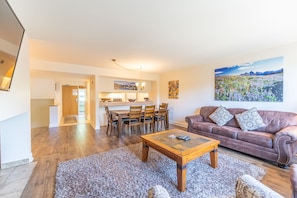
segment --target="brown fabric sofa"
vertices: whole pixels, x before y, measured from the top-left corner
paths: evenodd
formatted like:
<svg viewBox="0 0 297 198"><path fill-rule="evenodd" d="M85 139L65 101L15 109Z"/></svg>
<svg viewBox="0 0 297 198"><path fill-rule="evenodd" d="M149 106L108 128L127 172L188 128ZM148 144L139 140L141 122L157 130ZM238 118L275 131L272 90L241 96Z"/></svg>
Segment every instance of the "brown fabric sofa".
<svg viewBox="0 0 297 198"><path fill-rule="evenodd" d="M217 108L217 106L205 106L200 109L200 114L198 115L187 116L185 119L188 124L188 131L201 135L220 140L222 146L261 158L275 162L281 167L287 166L291 161L293 156L297 151L297 114L289 112L258 110L258 112L266 125L253 131L242 131L234 116L234 117L223 126L219 126L210 119L209 115L213 113ZM241 113L247 110L242 108L225 108L233 115Z"/></svg>

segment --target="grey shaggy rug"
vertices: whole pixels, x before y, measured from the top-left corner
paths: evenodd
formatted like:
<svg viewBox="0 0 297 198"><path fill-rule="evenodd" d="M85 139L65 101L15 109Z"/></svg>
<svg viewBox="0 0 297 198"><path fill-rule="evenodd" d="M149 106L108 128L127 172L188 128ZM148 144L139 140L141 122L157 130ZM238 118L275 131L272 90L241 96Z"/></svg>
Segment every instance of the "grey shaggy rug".
<svg viewBox="0 0 297 198"><path fill-rule="evenodd" d="M82 158L59 163L56 176L55 198L74 197L78 198L93 197L102 197L106 198L113 197L134 197L136 198L147 197L147 191L153 186L159 184L167 189L171 197L197 197L201 198L206 197L234 197L236 180L241 175L248 174L260 180L265 174L264 169L231 157L225 154L219 153L218 167L214 170L210 165L210 158L208 153L189 163L187 167L187 176L186 191L181 193L177 189L176 163L167 157L150 148L149 153L148 160L145 164L141 161L142 147L142 143L131 145L131 146L119 148Z"/></svg>

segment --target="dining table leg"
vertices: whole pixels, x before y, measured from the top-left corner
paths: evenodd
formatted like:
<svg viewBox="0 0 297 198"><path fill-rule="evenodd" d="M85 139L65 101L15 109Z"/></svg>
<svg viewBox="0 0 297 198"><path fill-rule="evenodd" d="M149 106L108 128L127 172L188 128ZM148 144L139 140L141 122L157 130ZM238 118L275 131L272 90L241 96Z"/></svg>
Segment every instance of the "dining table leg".
<svg viewBox="0 0 297 198"><path fill-rule="evenodd" d="M121 137L122 135L122 130L123 126L122 117L121 115L118 115L118 137Z"/></svg>
<svg viewBox="0 0 297 198"><path fill-rule="evenodd" d="M168 130L169 128L169 111L167 110L165 117L165 129Z"/></svg>

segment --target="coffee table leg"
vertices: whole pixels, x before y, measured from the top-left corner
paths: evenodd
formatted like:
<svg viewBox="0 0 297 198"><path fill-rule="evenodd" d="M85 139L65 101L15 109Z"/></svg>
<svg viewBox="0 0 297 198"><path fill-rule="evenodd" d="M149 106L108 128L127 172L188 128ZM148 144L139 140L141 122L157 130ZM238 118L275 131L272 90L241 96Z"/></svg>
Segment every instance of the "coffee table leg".
<svg viewBox="0 0 297 198"><path fill-rule="evenodd" d="M187 168L186 170L186 165L183 166L179 164L177 164L177 173L178 187L177 185L178 190L182 192L185 191L186 187L186 174Z"/></svg>
<svg viewBox="0 0 297 198"><path fill-rule="evenodd" d="M218 149L217 148L215 149L214 150L210 152L210 156L211 166L212 168L216 168L218 165Z"/></svg>
<svg viewBox="0 0 297 198"><path fill-rule="evenodd" d="M145 162L147 161L149 149L149 146L144 143L146 142L143 142L142 155L142 161Z"/></svg>

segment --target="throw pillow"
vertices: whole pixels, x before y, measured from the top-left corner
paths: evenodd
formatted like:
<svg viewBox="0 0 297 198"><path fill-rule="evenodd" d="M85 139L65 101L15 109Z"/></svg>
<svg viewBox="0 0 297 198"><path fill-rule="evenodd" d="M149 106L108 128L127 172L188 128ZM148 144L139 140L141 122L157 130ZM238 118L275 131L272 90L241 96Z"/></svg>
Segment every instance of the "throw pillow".
<svg viewBox="0 0 297 198"><path fill-rule="evenodd" d="M168 192L163 186L159 185L157 185L153 186L153 187L149 189L148 194L148 198L170 198L170 194L169 196Z"/></svg>
<svg viewBox="0 0 297 198"><path fill-rule="evenodd" d="M262 118L257 111L257 110L254 106L253 108L246 111L240 114L236 114L235 117L237 121L240 126L240 128L244 131L253 130L257 129L261 127L265 127L266 126Z"/></svg>
<svg viewBox="0 0 297 198"><path fill-rule="evenodd" d="M222 106L219 106L213 113L209 115L210 119L215 122L218 126L222 126L224 125L234 117L231 113Z"/></svg>

